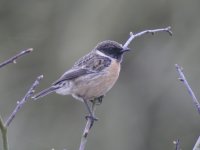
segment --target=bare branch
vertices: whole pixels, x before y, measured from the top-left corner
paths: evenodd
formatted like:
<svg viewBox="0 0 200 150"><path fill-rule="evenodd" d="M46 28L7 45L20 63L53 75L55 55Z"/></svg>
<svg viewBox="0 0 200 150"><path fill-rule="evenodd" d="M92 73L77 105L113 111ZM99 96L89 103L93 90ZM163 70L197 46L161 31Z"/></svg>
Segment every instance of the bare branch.
<svg viewBox="0 0 200 150"><path fill-rule="evenodd" d="M7 129L4 124L2 119L0 115L0 128L2 135L3 146L3 150L8 150L8 146L7 135Z"/></svg>
<svg viewBox="0 0 200 150"><path fill-rule="evenodd" d="M171 27L167 27L167 28L156 29L152 30L147 30L140 32L136 34L133 34L131 31L129 39L126 42L123 46L124 48L128 47L128 46L131 42L131 41L137 37L139 37L145 34L149 33L153 34L157 32L164 32L162 31L168 32L171 36L172 34ZM86 125L82 136L80 145L79 150L84 150L86 145L89 132L93 124L92 120L90 119L88 119ZM96 107L95 103L92 103L92 112L94 116L96 108Z"/></svg>
<svg viewBox="0 0 200 150"><path fill-rule="evenodd" d="M130 31L130 36L128 40L126 42L123 47L126 48L124 47L128 47L128 46L131 42L131 41L137 37L139 37L145 34L150 33L153 35L154 34L157 32L164 32L162 31L169 33L169 35L172 35L171 27L169 26L170 27L157 29L151 30L145 30L141 32L134 34L131 32Z"/></svg>
<svg viewBox="0 0 200 150"><path fill-rule="evenodd" d="M175 150L181 150L180 145L180 140L178 138L175 142L174 140L173 143L175 146Z"/></svg>
<svg viewBox="0 0 200 150"><path fill-rule="evenodd" d="M200 136L199 136L196 143L195 142L195 147L194 145L193 150L200 150Z"/></svg>
<svg viewBox="0 0 200 150"><path fill-rule="evenodd" d="M24 55L33 51L33 48L29 48L29 49L24 50L12 57L0 64L0 68L1 68L8 64L12 63L16 63L16 60L20 57Z"/></svg>
<svg viewBox="0 0 200 150"><path fill-rule="evenodd" d="M197 108L198 113L200 114L200 104L197 99L192 89L187 81L187 80L183 72L183 68L181 67L177 64L175 64L176 69L179 74L179 80L184 83L188 91L192 98L193 102Z"/></svg>
<svg viewBox="0 0 200 150"><path fill-rule="evenodd" d="M29 98L30 97L32 96L37 85L39 85L39 81L43 78L43 75L38 76L37 78L30 88L21 101L17 101L17 105L7 120L5 124L5 127L8 127L12 121L15 117L17 113L22 107Z"/></svg>
<svg viewBox="0 0 200 150"><path fill-rule="evenodd" d="M87 142L89 132L93 124L93 121L92 120L88 118L87 121L84 131L82 136L80 145L79 150L84 150ZM94 116L96 108L96 102L95 100L92 104L92 112L93 116Z"/></svg>

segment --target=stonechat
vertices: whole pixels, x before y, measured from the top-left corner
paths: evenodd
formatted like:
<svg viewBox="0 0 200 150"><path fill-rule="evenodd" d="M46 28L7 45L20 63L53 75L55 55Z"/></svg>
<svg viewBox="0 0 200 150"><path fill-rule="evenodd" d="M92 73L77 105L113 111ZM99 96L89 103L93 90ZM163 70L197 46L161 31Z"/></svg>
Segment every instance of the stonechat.
<svg viewBox="0 0 200 150"><path fill-rule="evenodd" d="M121 63L123 58L124 53L130 50L129 48L125 47L118 43L114 41L107 40L100 43L89 53L81 58L74 64L72 68L67 71L56 81L48 88L44 90L33 96L35 100L53 92L63 95L72 95L74 98L84 102L89 112L89 117L95 120L88 103L88 101L98 100L101 101L104 96L113 86L118 79L121 67Z"/></svg>

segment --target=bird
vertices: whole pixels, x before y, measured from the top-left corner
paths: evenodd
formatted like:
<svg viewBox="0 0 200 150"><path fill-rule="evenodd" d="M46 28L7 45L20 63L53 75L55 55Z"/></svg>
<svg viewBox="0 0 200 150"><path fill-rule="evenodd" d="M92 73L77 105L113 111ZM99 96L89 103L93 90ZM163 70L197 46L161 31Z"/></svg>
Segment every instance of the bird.
<svg viewBox="0 0 200 150"><path fill-rule="evenodd" d="M89 53L82 57L77 61L75 63L72 68L67 71L57 80L53 82L51 86L34 95L32 98L36 100L53 92L62 95L72 95L76 99L84 102L89 114L86 118L90 118L93 120L97 120L93 114L90 107L88 103L90 101L97 100L101 102L106 93L111 89L116 82L119 76L121 68L121 61L122 63L124 53L130 51L130 48L126 47L123 47L123 45L115 41L107 40L97 44L95 48L92 49Z"/></svg>

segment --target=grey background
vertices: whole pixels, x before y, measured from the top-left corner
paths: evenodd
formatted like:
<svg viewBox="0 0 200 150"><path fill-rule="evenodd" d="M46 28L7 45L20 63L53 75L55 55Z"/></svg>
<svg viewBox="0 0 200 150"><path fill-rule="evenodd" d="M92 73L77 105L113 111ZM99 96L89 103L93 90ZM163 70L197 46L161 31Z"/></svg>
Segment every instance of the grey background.
<svg viewBox="0 0 200 150"><path fill-rule="evenodd" d="M16 65L12 64L0 70L0 113L5 121L16 105L16 101L21 99L37 76L43 74L44 78L36 91L39 91L48 86L70 67L78 58L87 53L99 42L105 40L115 40L123 44L128 39L130 31L137 32L147 29L171 26L174 33L172 37L165 33L160 33L153 36L147 35L134 40L129 47L133 50L125 56L122 65L122 70L119 80L113 88L106 96L102 104L96 109L99 120L92 129L86 149L104 150L146 150L167 150L174 149L173 141L180 138L182 149L192 149L200 132L200 123L199 116L190 97L182 83L177 80L178 76L174 66L175 62L184 67L184 71L197 96L200 97L200 71L199 67L200 45L200 0L153 0L149 1L141 0L59 0L18 0L14 1L8 0L0 0L0 58L1 62L23 49L31 47L35 50L26 56L18 60ZM9 143L11 150L50 150L54 148L58 150L66 149L71 150L78 149L82 132L86 122L84 118L86 111L84 105L70 96L63 96L52 94L36 102L30 101L24 106L10 126L8 130Z"/></svg>

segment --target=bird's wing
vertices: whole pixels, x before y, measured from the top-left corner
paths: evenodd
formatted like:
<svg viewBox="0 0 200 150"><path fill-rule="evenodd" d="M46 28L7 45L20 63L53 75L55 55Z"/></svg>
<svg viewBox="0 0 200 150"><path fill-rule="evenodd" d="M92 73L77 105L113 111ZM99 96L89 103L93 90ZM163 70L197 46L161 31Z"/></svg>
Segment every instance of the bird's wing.
<svg viewBox="0 0 200 150"><path fill-rule="evenodd" d="M63 74L58 80L53 83L53 85L56 85L62 82L67 80L71 80L79 77L84 75L93 73L93 72L87 69L78 68L76 69L72 69Z"/></svg>
<svg viewBox="0 0 200 150"><path fill-rule="evenodd" d="M101 71L108 67L111 63L111 60L109 58L98 55L95 53L92 52L87 55L86 55L77 61L72 68L61 76L57 81L52 84L55 85L56 85L62 82L62 81L71 80L79 77L82 76L89 74L96 73Z"/></svg>
<svg viewBox="0 0 200 150"><path fill-rule="evenodd" d="M111 59L107 57L99 55L93 51L92 52L78 60L74 65L73 68L77 68L78 67L87 69L94 72L98 72L103 70L108 67L111 63Z"/></svg>

